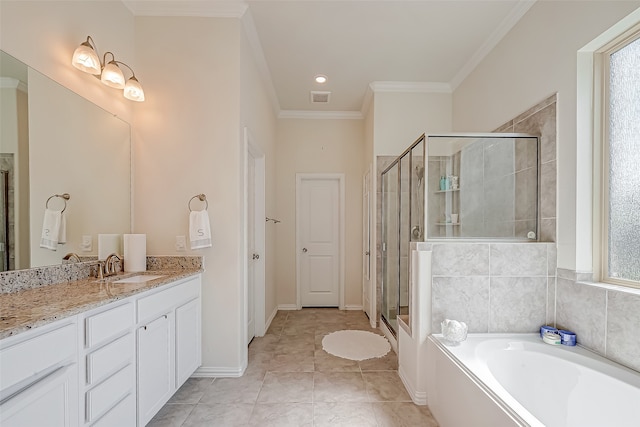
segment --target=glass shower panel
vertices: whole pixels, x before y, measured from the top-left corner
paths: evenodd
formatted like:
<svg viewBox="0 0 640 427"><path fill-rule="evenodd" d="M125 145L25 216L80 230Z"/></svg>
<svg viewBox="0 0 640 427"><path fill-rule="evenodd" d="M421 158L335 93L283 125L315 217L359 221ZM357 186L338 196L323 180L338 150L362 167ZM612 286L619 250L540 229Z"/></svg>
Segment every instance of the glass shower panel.
<svg viewBox="0 0 640 427"><path fill-rule="evenodd" d="M397 322L396 317L397 309L399 282L399 239L398 230L399 228L398 189L399 168L397 162L389 169L383 173L382 178L382 252L382 262L383 270L381 314L384 321L395 331L397 330Z"/></svg>
<svg viewBox="0 0 640 427"><path fill-rule="evenodd" d="M427 238L481 238L519 240L537 240L538 178L538 137L513 134L487 134L485 135L433 136L428 137L428 168L427 191L428 205Z"/></svg>
<svg viewBox="0 0 640 427"><path fill-rule="evenodd" d="M409 243L411 239L411 195L411 185L414 180L412 174L411 155L405 155L400 161L400 206L399 221L400 257L399 283L398 306L398 310L396 314L399 316L408 316L409 300Z"/></svg>
<svg viewBox="0 0 640 427"><path fill-rule="evenodd" d="M425 205L424 188L425 181L424 148L424 139L421 139L411 150L411 168L413 172L411 183L411 208L410 212L411 220L411 233L410 237L411 241L423 241L424 237L424 209Z"/></svg>
<svg viewBox="0 0 640 427"><path fill-rule="evenodd" d="M410 327L409 309L411 300L409 271L410 261L410 241L424 241L424 194L425 180L424 176L425 140L424 134L417 140L382 173L382 307L381 318L395 335L398 331L398 316L402 317L403 321Z"/></svg>

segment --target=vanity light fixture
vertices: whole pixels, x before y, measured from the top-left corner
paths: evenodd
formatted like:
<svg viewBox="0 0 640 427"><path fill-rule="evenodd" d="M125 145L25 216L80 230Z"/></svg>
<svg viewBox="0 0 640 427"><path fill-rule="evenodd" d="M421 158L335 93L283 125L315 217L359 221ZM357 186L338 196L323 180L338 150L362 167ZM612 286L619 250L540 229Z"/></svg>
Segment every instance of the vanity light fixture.
<svg viewBox="0 0 640 427"><path fill-rule="evenodd" d="M102 61L100 60L95 43L89 35L86 41L81 44L74 52L72 60L72 64L75 68L93 75L101 79L102 83L110 87L124 90L124 97L130 100L140 102L145 100L143 89L136 77L132 68L125 63L115 60L115 55L111 52L106 52L103 57ZM119 65L126 67L131 72L132 76L126 81L123 73ZM111 60L107 63L107 55L111 55Z"/></svg>
<svg viewBox="0 0 640 427"><path fill-rule="evenodd" d="M327 82L328 78L324 75L318 74L320 75L316 75L314 79L316 83L323 84Z"/></svg>

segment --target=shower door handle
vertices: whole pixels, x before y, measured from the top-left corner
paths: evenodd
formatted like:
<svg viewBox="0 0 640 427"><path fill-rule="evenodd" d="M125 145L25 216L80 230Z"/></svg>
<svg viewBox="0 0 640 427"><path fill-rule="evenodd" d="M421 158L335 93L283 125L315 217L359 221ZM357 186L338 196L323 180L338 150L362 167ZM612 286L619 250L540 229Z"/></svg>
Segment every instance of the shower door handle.
<svg viewBox="0 0 640 427"><path fill-rule="evenodd" d="M302 251L303 253L307 253L308 251L308 249L307 248L303 248Z"/></svg>
<svg viewBox="0 0 640 427"><path fill-rule="evenodd" d="M365 254L367 256L371 255L370 254L370 251L366 251Z"/></svg>

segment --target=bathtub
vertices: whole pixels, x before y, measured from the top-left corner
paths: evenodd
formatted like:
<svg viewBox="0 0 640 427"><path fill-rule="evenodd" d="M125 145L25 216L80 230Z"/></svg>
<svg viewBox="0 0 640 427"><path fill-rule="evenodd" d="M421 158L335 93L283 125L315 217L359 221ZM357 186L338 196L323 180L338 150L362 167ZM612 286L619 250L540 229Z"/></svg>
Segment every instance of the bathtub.
<svg viewBox="0 0 640 427"><path fill-rule="evenodd" d="M458 346L446 346L439 335L430 336L427 342L429 369L428 404L441 427L485 426L608 427L640 427L640 374L579 347L553 346L543 343L538 334L469 334L467 340Z"/></svg>

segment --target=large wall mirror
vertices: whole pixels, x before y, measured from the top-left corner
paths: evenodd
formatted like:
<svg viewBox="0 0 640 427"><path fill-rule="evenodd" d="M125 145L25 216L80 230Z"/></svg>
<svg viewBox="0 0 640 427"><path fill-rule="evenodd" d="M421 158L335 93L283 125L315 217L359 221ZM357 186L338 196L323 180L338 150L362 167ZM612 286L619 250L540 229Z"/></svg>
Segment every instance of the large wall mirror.
<svg viewBox="0 0 640 427"><path fill-rule="evenodd" d="M75 252L82 256L97 254L97 233L125 234L130 232L131 204L131 149L129 124L31 68L4 52L0 51L0 258L0 271L29 268L60 263L67 252ZM66 244L58 244L57 251L41 248L40 241L46 203L51 196L65 193L70 195L69 201L56 197L49 199L49 210L64 210L66 222ZM90 236L92 244L91 250L82 246L83 236Z"/></svg>

